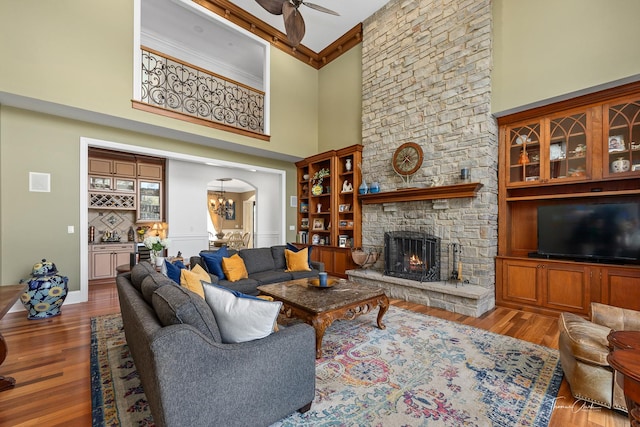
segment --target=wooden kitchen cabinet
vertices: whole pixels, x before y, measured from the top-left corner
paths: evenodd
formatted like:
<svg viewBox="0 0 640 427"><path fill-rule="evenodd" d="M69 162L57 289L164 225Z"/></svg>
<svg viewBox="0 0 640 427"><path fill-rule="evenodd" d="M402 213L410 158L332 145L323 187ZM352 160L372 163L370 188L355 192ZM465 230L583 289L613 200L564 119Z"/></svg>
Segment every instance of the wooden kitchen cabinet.
<svg viewBox="0 0 640 427"><path fill-rule="evenodd" d="M141 179L160 180L164 180L164 168L162 163L152 163L148 161L139 161L137 164L137 177Z"/></svg>
<svg viewBox="0 0 640 427"><path fill-rule="evenodd" d="M103 158L89 157L89 175L118 175L116 176L135 178L136 176L136 162L133 160L127 160Z"/></svg>
<svg viewBox="0 0 640 427"><path fill-rule="evenodd" d="M89 280L113 279L116 275L116 266L130 263L130 253L134 252L134 243L109 243L107 244L94 244L89 246Z"/></svg>

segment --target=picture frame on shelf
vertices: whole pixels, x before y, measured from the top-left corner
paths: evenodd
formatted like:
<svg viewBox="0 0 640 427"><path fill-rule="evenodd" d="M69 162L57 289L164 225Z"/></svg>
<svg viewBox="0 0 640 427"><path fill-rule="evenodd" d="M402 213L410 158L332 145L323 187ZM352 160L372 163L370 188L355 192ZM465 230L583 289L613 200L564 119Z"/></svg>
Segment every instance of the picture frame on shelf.
<svg viewBox="0 0 640 427"><path fill-rule="evenodd" d="M347 223L349 223L345 220L340 220L339 223L339 227L347 227Z"/></svg>
<svg viewBox="0 0 640 427"><path fill-rule="evenodd" d="M312 230L320 230L320 231L324 230L324 218L315 218L314 217Z"/></svg>
<svg viewBox="0 0 640 427"><path fill-rule="evenodd" d="M625 151L626 149L623 135L615 135L613 136L609 136L608 141L608 150L610 153L613 152Z"/></svg>
<svg viewBox="0 0 640 427"><path fill-rule="evenodd" d="M338 239L338 246L341 247L347 247L349 236L345 235L340 235Z"/></svg>
<svg viewBox="0 0 640 427"><path fill-rule="evenodd" d="M314 234L312 237L312 244L314 245L318 245L320 242L320 236L318 234Z"/></svg>
<svg viewBox="0 0 640 427"><path fill-rule="evenodd" d="M348 212L350 209L351 205L349 204L340 204L339 207L339 212Z"/></svg>
<svg viewBox="0 0 640 427"><path fill-rule="evenodd" d="M303 201L300 205L300 212L303 213L308 213L309 209L309 207L308 203L304 202Z"/></svg>
<svg viewBox="0 0 640 427"><path fill-rule="evenodd" d="M309 219L307 218L302 218L301 221L301 228L309 228Z"/></svg>
<svg viewBox="0 0 640 427"><path fill-rule="evenodd" d="M635 164L633 165L632 166L632 171L640 171L640 164Z"/></svg>

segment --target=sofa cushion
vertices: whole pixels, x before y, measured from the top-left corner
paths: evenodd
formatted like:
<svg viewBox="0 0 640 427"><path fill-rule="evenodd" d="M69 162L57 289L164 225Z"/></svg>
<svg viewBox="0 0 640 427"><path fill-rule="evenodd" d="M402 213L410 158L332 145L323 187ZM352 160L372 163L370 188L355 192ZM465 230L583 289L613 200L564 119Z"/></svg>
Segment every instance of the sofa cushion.
<svg viewBox="0 0 640 427"><path fill-rule="evenodd" d="M263 338L271 334L274 329L282 303L269 301L246 295L217 286L203 283L206 303L210 306L219 327L223 343L239 343Z"/></svg>
<svg viewBox="0 0 640 427"><path fill-rule="evenodd" d="M163 326L168 326L178 324L187 324L192 326L209 338L217 342L221 342L220 332L215 318L209 306L204 299L185 289L179 286L162 286L153 293L152 300L152 305L158 318Z"/></svg>
<svg viewBox="0 0 640 427"><path fill-rule="evenodd" d="M214 252L201 252L200 255L203 260L207 268L205 269L210 273L216 275L220 279L225 279L225 275L222 266L222 258L230 256L225 245L218 250Z"/></svg>
<svg viewBox="0 0 640 427"><path fill-rule="evenodd" d="M222 259L222 267L225 273L226 278L230 281L234 282L239 280L248 278L247 271L243 259L237 254L230 257Z"/></svg>
<svg viewBox="0 0 640 427"><path fill-rule="evenodd" d="M209 273L206 272L200 265L196 265L192 270L182 270L180 278L180 285L199 295L202 298L204 298L204 294L202 286L202 281L209 283L210 279Z"/></svg>
<svg viewBox="0 0 640 427"><path fill-rule="evenodd" d="M284 245L277 245L271 247L271 251L274 264L274 268L277 270L282 270L286 269L285 249L288 248Z"/></svg>
<svg viewBox="0 0 640 427"><path fill-rule="evenodd" d="M186 268L182 261L177 261L173 264L165 259L164 264L165 262L166 275L172 280L178 284L180 284L180 280L181 270Z"/></svg>
<svg viewBox="0 0 640 427"><path fill-rule="evenodd" d="M318 275L319 271L314 269L309 271L302 271L292 272L288 273L291 274L293 280L304 278L318 278Z"/></svg>
<svg viewBox="0 0 640 427"><path fill-rule="evenodd" d="M285 256L287 263L287 268L285 271L289 272L304 271L312 271L309 265L308 256L308 248L303 249L295 252L285 248Z"/></svg>
<svg viewBox="0 0 640 427"><path fill-rule="evenodd" d="M155 291L159 288L166 285L176 286L175 282L159 273L155 272L149 275L143 280L141 288L141 292L146 302L150 305L152 304L152 296Z"/></svg>
<svg viewBox="0 0 640 427"><path fill-rule="evenodd" d="M131 270L131 282L134 287L139 291L141 291L141 286L144 279L146 277L152 273L156 272L155 267L148 262L142 261L134 266Z"/></svg>
<svg viewBox="0 0 640 427"><path fill-rule="evenodd" d="M311 256L313 247L312 246L308 246L305 248L299 248L294 245L290 243L286 243L286 249L287 249L294 252L298 252L304 249L307 249L308 261L310 270L311 269L313 269L313 265L311 263Z"/></svg>
<svg viewBox="0 0 640 427"><path fill-rule="evenodd" d="M292 280L292 276L290 273L280 270L271 270L269 271L265 271L252 274L250 278L255 280L259 282L259 284L265 284L274 283Z"/></svg>
<svg viewBox="0 0 640 427"><path fill-rule="evenodd" d="M254 248L250 249L244 249L239 252L239 256L243 259L247 271L249 275L259 272L270 270L274 270L275 268L274 260L272 255L271 248Z"/></svg>
<svg viewBox="0 0 640 427"><path fill-rule="evenodd" d="M261 283L254 279L248 278L233 282L226 280L222 280L218 282L217 285L222 286L231 290L242 292L242 293L255 296L259 294L257 288ZM211 283L215 285L216 283Z"/></svg>

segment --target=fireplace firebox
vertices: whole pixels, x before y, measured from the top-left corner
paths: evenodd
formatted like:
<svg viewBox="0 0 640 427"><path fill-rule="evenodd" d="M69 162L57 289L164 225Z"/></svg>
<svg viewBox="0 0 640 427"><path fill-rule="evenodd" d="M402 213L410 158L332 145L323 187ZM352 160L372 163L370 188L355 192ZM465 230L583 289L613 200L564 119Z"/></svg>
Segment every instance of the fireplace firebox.
<svg viewBox="0 0 640 427"><path fill-rule="evenodd" d="M415 231L394 231L384 233L384 275L398 277L423 282L440 281L441 245L441 239L428 233Z"/></svg>

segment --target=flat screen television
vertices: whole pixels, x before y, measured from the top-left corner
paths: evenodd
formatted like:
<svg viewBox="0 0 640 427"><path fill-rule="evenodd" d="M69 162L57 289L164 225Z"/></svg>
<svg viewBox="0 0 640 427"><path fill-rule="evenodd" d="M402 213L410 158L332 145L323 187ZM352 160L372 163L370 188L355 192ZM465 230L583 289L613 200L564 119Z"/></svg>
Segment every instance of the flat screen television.
<svg viewBox="0 0 640 427"><path fill-rule="evenodd" d="M538 250L536 255L550 258L571 259L577 261L586 261L622 264L626 263L640 264L640 202L625 202L621 203L599 203L551 205L538 207Z"/></svg>

